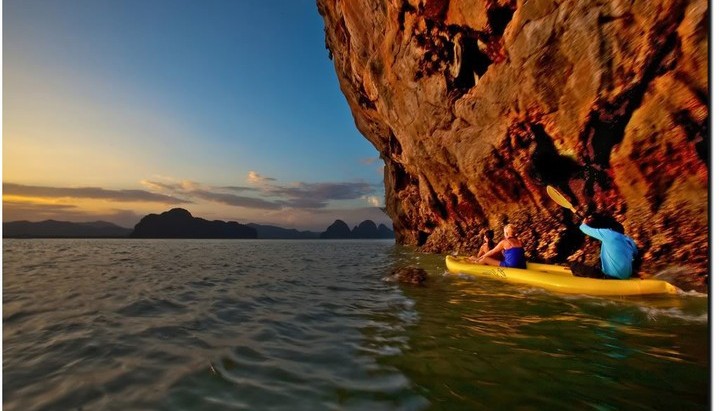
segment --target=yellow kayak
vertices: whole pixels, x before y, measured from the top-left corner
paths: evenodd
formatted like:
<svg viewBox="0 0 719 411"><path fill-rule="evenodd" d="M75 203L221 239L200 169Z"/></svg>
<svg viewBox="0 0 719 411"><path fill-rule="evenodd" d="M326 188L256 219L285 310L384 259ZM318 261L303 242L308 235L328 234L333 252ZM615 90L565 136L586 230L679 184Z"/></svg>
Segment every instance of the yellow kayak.
<svg viewBox="0 0 719 411"><path fill-rule="evenodd" d="M501 267L479 264L468 261L466 257L446 256L446 265L449 272L495 278L508 282L540 287L557 292L572 294L579 294L603 296L620 295L677 294L677 288L667 282L659 280L633 278L624 280L610 280L579 277L573 276L569 268L556 265L529 263L527 269Z"/></svg>

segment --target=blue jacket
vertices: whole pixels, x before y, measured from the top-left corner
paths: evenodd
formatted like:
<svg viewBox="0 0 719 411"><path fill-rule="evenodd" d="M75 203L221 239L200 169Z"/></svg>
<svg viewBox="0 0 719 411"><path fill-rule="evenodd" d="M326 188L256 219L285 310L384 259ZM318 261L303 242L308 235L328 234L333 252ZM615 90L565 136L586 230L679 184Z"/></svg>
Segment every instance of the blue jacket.
<svg viewBox="0 0 719 411"><path fill-rule="evenodd" d="M626 279L630 277L632 273L632 266L633 260L638 256L638 250L636 245L632 239L624 235L610 229L599 229L593 228L585 224L581 224L579 229L587 235L601 241L601 251L600 255L602 270L606 275L620 279Z"/></svg>

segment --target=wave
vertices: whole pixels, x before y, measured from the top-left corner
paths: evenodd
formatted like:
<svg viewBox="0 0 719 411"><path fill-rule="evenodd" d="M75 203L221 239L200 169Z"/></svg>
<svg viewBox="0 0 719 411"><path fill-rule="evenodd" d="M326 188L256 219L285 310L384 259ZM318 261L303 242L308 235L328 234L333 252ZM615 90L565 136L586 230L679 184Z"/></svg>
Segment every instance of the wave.
<svg viewBox="0 0 719 411"><path fill-rule="evenodd" d="M684 320L688 322L705 323L708 321L708 313L692 314L686 312L679 308L666 308L644 307L640 307L639 309L646 314L648 319L655 321L661 317L665 317Z"/></svg>

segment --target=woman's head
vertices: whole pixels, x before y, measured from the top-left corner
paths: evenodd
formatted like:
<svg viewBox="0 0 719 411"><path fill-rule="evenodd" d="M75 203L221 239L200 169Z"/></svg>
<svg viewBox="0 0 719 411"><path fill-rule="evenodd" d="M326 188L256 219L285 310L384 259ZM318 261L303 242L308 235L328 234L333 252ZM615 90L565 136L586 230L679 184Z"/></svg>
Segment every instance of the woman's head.
<svg viewBox="0 0 719 411"><path fill-rule="evenodd" d="M482 237L483 241L487 242L491 242L493 241L493 237L494 235L493 230L489 229L482 231Z"/></svg>
<svg viewBox="0 0 719 411"><path fill-rule="evenodd" d="M512 224L508 224L504 226L504 230L503 228L505 238L514 237L515 231L515 226Z"/></svg>

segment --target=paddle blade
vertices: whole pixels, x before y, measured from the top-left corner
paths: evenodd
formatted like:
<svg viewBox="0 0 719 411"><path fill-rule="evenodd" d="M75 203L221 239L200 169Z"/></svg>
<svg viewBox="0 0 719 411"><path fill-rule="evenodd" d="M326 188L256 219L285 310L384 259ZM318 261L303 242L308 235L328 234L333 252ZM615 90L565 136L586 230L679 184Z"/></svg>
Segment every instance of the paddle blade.
<svg viewBox="0 0 719 411"><path fill-rule="evenodd" d="M547 186L546 190L549 197L562 207L569 209L574 213L577 213L576 209L573 206L558 190L551 186Z"/></svg>

